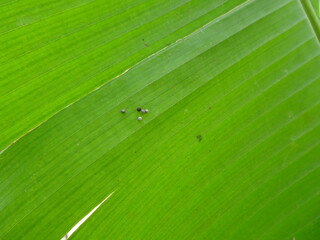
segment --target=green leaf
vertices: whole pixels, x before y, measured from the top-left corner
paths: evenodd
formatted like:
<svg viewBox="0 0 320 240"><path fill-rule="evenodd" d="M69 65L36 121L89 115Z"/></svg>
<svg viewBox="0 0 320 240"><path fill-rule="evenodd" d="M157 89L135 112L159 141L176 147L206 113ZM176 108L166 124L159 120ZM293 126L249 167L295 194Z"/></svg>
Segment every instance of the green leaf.
<svg viewBox="0 0 320 240"><path fill-rule="evenodd" d="M161 2L154 0L113 0L108 3L104 0L88 1L73 0L63 1L41 1L41 5L36 0L28 0L23 4L18 1L14 1L0 7L3 14L0 30L0 62L1 66L0 101L0 130L2 134L0 145L1 150L24 135L27 131L36 127L61 110L132 67L149 56L198 29L211 20L234 8L245 0L229 1L225 0L213 1L209 3L203 0L199 1L179 0Z"/></svg>
<svg viewBox="0 0 320 240"><path fill-rule="evenodd" d="M1 102L0 121L0 146L4 150L0 155L0 239L61 239L83 218L96 207L95 212L80 226L70 239L238 239L270 240L285 239L314 239L319 236L320 186L319 156L320 130L320 49L317 25L305 6L306 1L286 0L221 0L217 1L197 0L180 0L168 1L142 0L82 1L78 0L29 2L8 1L0 5L4 13L0 20ZM139 106L150 109L149 113L143 115L135 110ZM124 108L126 113L119 113Z"/></svg>
<svg viewBox="0 0 320 240"><path fill-rule="evenodd" d="M320 18L320 4L319 0L312 0L310 1L312 5L317 16ZM308 0L304 1L307 2L308 2Z"/></svg>

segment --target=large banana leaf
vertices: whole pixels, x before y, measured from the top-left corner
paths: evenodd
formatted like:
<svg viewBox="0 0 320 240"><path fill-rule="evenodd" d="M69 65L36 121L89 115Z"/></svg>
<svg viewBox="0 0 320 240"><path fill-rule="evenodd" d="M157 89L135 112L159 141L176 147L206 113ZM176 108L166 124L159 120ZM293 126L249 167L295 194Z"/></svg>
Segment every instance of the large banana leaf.
<svg viewBox="0 0 320 240"><path fill-rule="evenodd" d="M320 69L319 21L310 1L286 0L172 0L168 1L144 0L43 0L1 1L0 34L0 105L0 239L81 239L252 239L256 240L299 239L318 239L320 234L320 144ZM97 210L71 235L65 235L93 209ZM150 113L142 115L135 110L139 106L150 109ZM127 110L125 114L119 113L123 107Z"/></svg>

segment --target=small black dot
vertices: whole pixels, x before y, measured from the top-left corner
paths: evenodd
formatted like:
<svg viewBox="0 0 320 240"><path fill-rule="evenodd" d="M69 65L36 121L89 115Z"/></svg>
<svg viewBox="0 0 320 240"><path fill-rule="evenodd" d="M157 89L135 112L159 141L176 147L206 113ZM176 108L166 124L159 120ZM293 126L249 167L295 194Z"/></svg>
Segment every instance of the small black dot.
<svg viewBox="0 0 320 240"><path fill-rule="evenodd" d="M202 135L197 135L199 136L196 136L199 142L202 140Z"/></svg>
<svg viewBox="0 0 320 240"><path fill-rule="evenodd" d="M137 110L138 111L140 112L142 109L141 107L138 107Z"/></svg>

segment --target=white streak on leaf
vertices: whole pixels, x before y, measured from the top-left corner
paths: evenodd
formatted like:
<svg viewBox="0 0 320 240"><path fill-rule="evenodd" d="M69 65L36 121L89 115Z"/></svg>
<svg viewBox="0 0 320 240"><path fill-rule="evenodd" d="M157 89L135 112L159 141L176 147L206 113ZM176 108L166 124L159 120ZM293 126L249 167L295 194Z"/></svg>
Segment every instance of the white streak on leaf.
<svg viewBox="0 0 320 240"><path fill-rule="evenodd" d="M111 197L114 192L113 192L110 194L100 203L91 211L75 225L61 240L65 240L69 238L85 221L102 205L109 197Z"/></svg>

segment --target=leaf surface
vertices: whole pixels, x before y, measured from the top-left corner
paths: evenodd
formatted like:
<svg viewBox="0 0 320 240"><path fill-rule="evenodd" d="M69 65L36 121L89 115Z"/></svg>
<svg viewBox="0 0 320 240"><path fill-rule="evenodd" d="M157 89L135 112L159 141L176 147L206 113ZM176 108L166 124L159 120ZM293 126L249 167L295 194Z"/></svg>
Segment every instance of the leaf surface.
<svg viewBox="0 0 320 240"><path fill-rule="evenodd" d="M3 123L1 146L5 147L19 137L23 137L0 154L0 239L60 239L78 222L110 194L115 193L73 234L71 239L290 239L310 239L318 235L320 200L319 192L320 116L320 48L315 27L300 1L291 0L207 1L196 0L192 1L111 1L105 9L106 1L52 1L40 7L45 11L27 11L29 5L19 5L21 12L16 9L16 2L0 5L1 8L11 8L17 18L6 15L0 39L2 65L3 107L0 118ZM136 120L141 114L134 109L139 106L150 109L141 122ZM16 19L30 21L19 27L14 24ZM43 122L40 126L25 135L27 131ZM123 107L128 111L124 114L119 113Z"/></svg>

